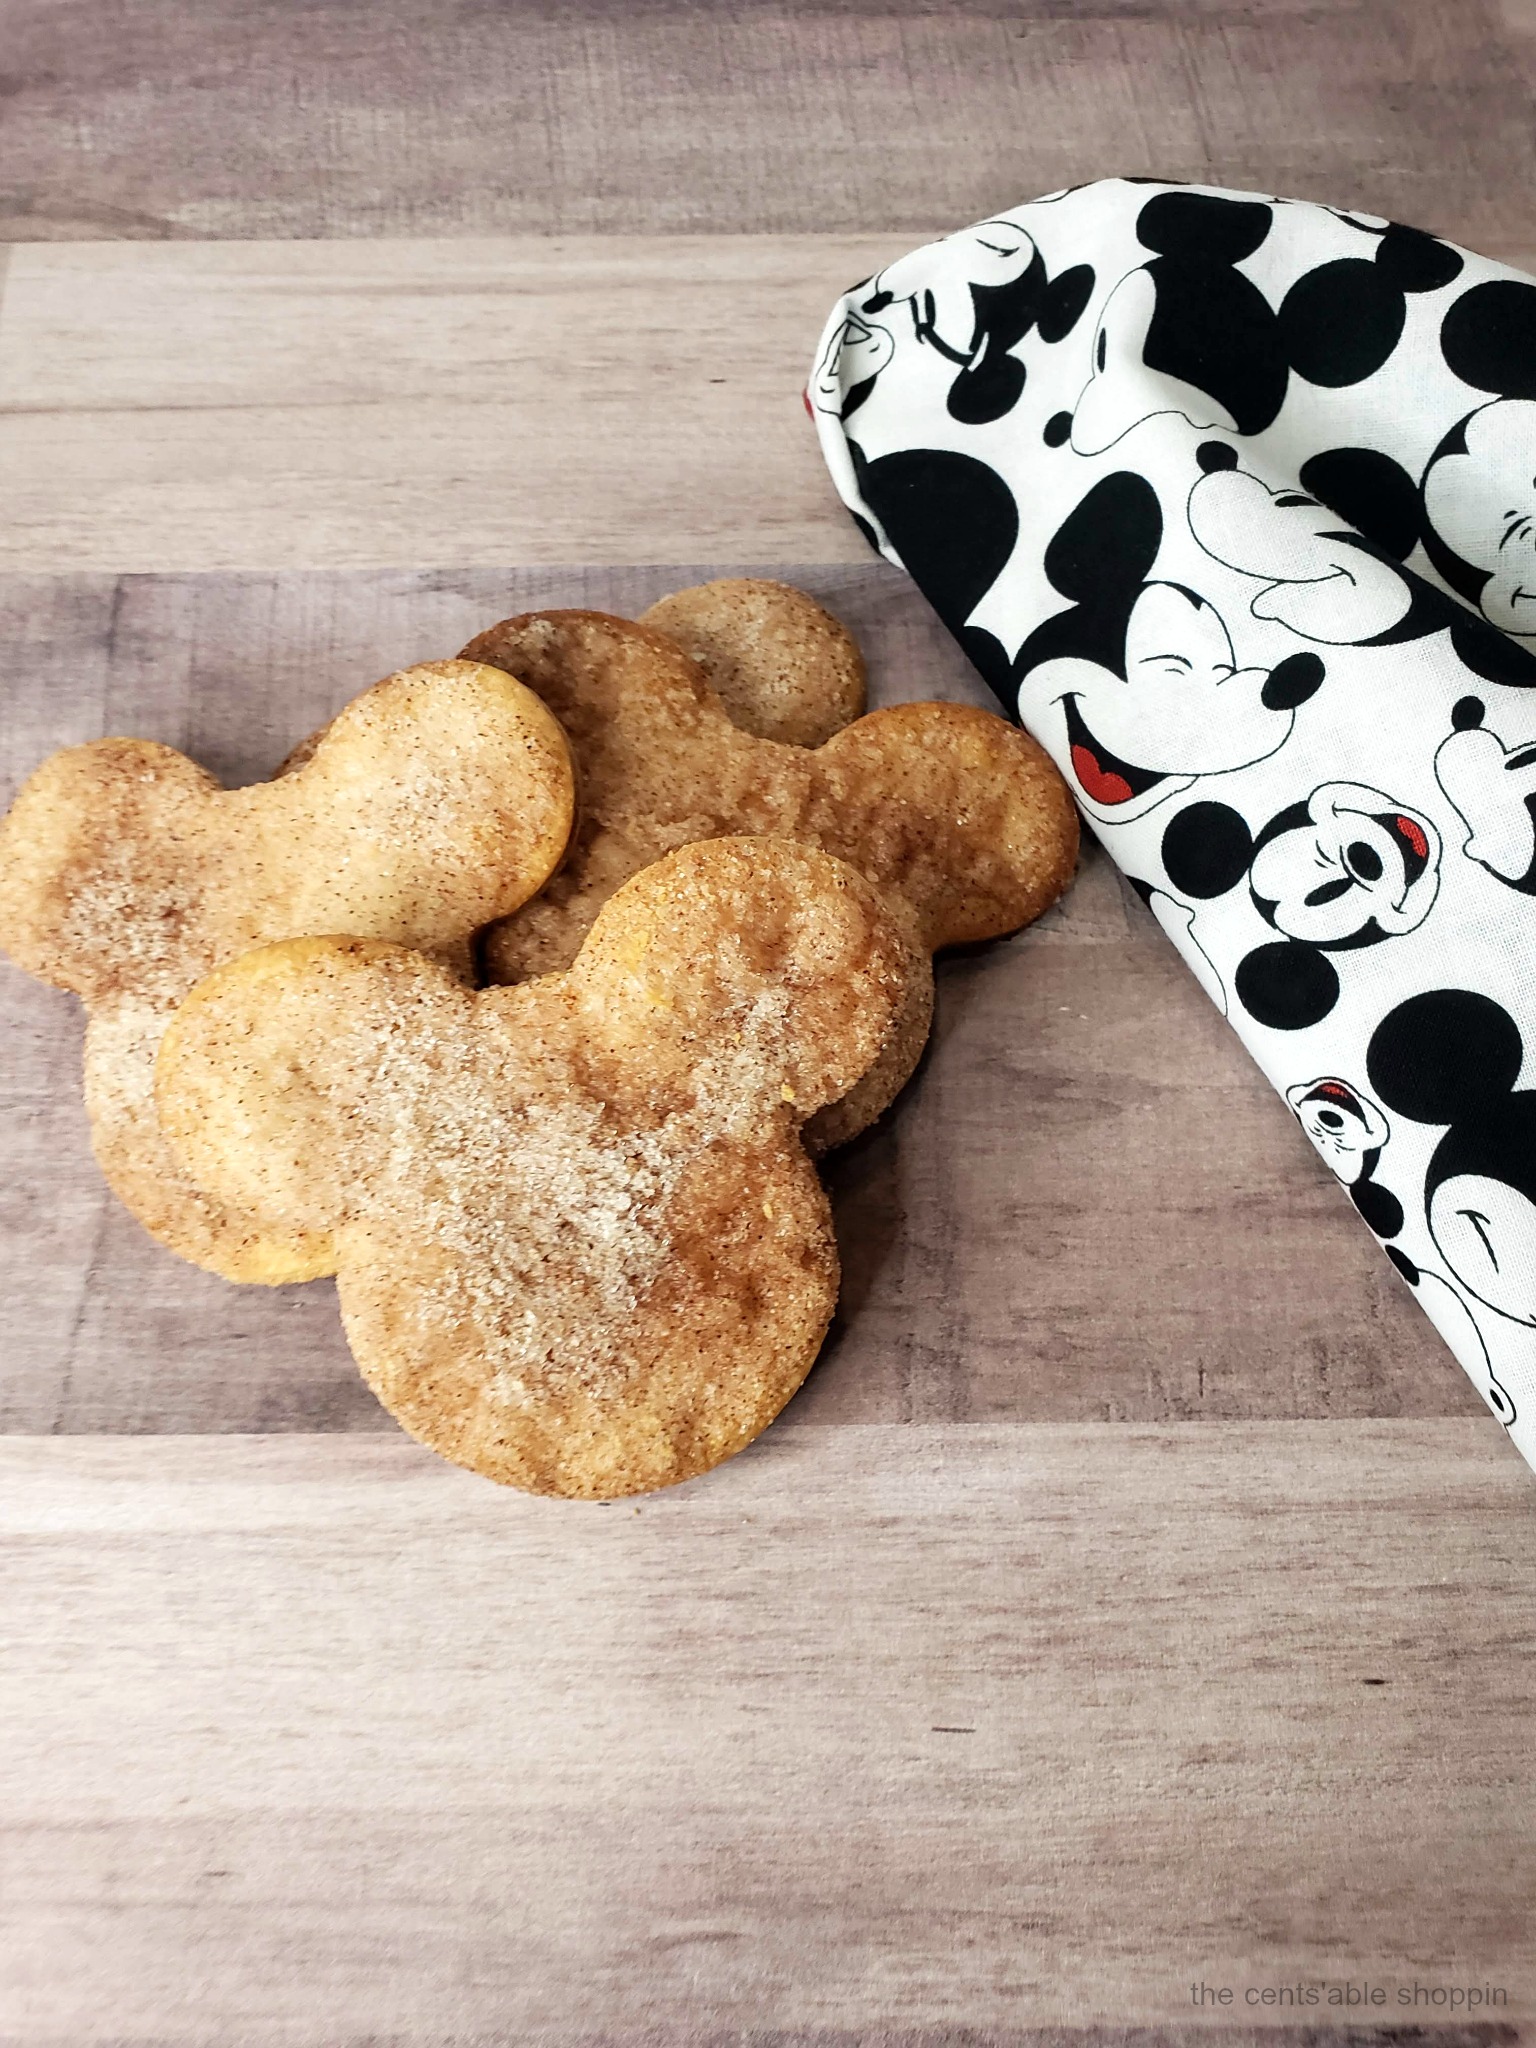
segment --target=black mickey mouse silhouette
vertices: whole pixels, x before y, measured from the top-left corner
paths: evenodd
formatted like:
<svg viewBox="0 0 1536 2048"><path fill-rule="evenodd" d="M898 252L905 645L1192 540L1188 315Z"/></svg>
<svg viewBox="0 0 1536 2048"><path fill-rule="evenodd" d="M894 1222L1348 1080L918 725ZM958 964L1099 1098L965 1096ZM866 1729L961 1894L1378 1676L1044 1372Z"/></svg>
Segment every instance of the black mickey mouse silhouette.
<svg viewBox="0 0 1536 2048"><path fill-rule="evenodd" d="M1372 258L1346 257L1322 263L1295 281L1277 310L1237 266L1261 248L1274 221L1274 204L1186 191L1162 192L1141 207L1136 236L1155 255L1116 285L1103 309L1093 341L1090 376L1071 415L1058 415L1046 428L1048 442L1068 437L1077 453L1101 454L1144 420L1159 413L1180 412L1194 427L1254 435L1272 424L1281 410L1292 372L1315 385L1336 389L1360 382L1386 363L1403 332L1407 295L1449 283L1462 266L1458 253L1420 231L1390 224L1378 230L1350 221L1376 241Z"/></svg>
<svg viewBox="0 0 1536 2048"><path fill-rule="evenodd" d="M1270 668L1239 668L1226 625L1210 602L1180 583L1151 579L1164 532L1158 497L1146 479L1126 470L1099 480L1062 523L1044 552L1044 571L1070 608L1047 619L1029 636L1010 669L1002 649L976 636L972 652L985 672L1007 673L1018 694L1020 714L1057 759L1068 761L1078 796L1089 816L1104 822L1129 822L1189 787L1199 776L1243 767L1273 754L1290 735L1296 710L1324 680L1323 662L1306 652Z"/></svg>
<svg viewBox="0 0 1536 2048"><path fill-rule="evenodd" d="M1468 697L1457 702L1452 714L1453 731L1435 752L1435 771L1439 784L1467 828L1465 854L1512 890L1536 896L1536 742L1528 740L1509 747L1484 725L1485 709L1480 699Z"/></svg>
<svg viewBox="0 0 1536 2048"><path fill-rule="evenodd" d="M826 347L812 382L814 404L847 420L866 400L879 373L894 354L897 339L879 316L905 311L918 343L933 350L956 367L946 400L950 416L965 424L983 424L1000 418L1015 405L1026 383L1026 365L1013 351L1033 331L1048 345L1061 341L1073 330L1092 294L1095 272L1086 264L1075 265L1053 280L1033 238L1013 221L988 220L902 258L871 279Z"/></svg>
<svg viewBox="0 0 1536 2048"><path fill-rule="evenodd" d="M1407 297L1443 289L1461 275L1465 259L1459 250L1423 230L1384 220L1371 221L1331 208L1335 218L1376 243L1370 259L1343 257L1321 264L1296 281L1283 301L1279 317L1286 330L1291 365L1305 381L1325 389L1356 385L1384 365L1396 348L1406 323Z"/></svg>
<svg viewBox="0 0 1536 2048"><path fill-rule="evenodd" d="M1305 801L1285 807L1254 835L1241 815L1226 804L1206 800L1189 805L1169 822L1162 839L1162 860L1171 888L1198 903L1223 897L1246 880L1252 905L1265 924L1283 936L1252 949L1238 963L1232 984L1239 1001L1255 1021L1277 1030L1305 1029L1329 1014L1339 998L1338 973L1331 956L1370 946L1415 929L1430 914L1438 889L1440 838L1431 820L1366 785L1341 782L1318 786Z"/></svg>
<svg viewBox="0 0 1536 2048"><path fill-rule="evenodd" d="M1524 1058L1520 1029L1501 1005L1485 995L1455 988L1420 993L1397 1006L1373 1032L1366 1061L1370 1083L1389 1111L1420 1124L1446 1127L1426 1172L1424 1199L1429 1232L1450 1273L1475 1299L1514 1322L1536 1327L1536 1090L1517 1088Z"/></svg>
<svg viewBox="0 0 1536 2048"><path fill-rule="evenodd" d="M1214 560L1264 583L1249 607L1255 616L1277 620L1302 637L1330 645L1394 646L1447 630L1458 658L1478 676L1518 686L1536 684L1536 659L1404 565L1423 529L1418 488L1395 460L1372 449L1339 448L1320 452L1301 465L1298 484L1273 485L1241 467L1236 450L1215 440L1196 450L1201 473L1190 493L1186 509L1193 537Z"/></svg>

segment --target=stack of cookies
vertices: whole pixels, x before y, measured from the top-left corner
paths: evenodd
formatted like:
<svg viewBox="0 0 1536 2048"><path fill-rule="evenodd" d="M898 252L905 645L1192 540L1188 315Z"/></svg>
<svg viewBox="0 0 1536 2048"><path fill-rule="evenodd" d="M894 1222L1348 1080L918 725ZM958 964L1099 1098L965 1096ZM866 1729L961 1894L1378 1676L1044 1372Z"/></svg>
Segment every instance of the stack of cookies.
<svg viewBox="0 0 1536 2048"><path fill-rule="evenodd" d="M59 752L35 771L0 829L0 943L20 965L85 1002L85 1096L97 1158L116 1193L162 1245L232 1281L280 1284L336 1274L346 1335L362 1372L391 1414L432 1449L492 1479L540 1493L604 1499L678 1482L728 1457L770 1423L810 1370L835 1307L838 1276L830 1214L811 1156L858 1134L887 1108L915 1067L931 1023L933 951L1019 929L1057 898L1076 863L1076 815L1042 749L998 716L962 705L918 702L863 715L864 665L847 631L808 596L776 583L732 580L674 594L636 621L575 610L506 619L451 659L403 670L357 696L266 783L231 791L167 746L114 738Z"/></svg>

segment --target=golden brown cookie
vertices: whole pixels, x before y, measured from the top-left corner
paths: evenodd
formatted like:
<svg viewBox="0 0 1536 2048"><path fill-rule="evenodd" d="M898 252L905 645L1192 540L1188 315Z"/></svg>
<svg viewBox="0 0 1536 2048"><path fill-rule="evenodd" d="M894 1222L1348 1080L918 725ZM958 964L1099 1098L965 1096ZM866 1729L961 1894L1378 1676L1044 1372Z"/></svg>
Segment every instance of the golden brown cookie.
<svg viewBox="0 0 1536 2048"><path fill-rule="evenodd" d="M640 618L678 643L696 661L733 722L747 731L788 744L818 745L865 710L865 665L851 633L809 595L789 585L762 579L721 579L670 594L657 602ZM306 763L325 730L321 728L296 745L275 772L289 774Z"/></svg>
<svg viewBox="0 0 1536 2048"><path fill-rule="evenodd" d="M720 579L665 596L640 615L640 623L665 634L693 658L736 726L759 737L806 747L818 746L865 711L866 669L856 642L841 622L805 592L769 579Z"/></svg>
<svg viewBox="0 0 1536 2048"><path fill-rule="evenodd" d="M489 1478L536 1492L603 1499L675 1483L731 1456L773 1419L813 1363L836 1301L837 1259L826 1198L798 1136L804 1118L846 1091L886 1040L899 1000L902 958L876 891L840 862L785 842L734 839L687 847L633 879L607 902L569 971L521 986L472 991L418 953L354 939L292 939L219 968L184 1000L165 1034L156 1072L160 1115L187 1169L219 1202L258 1214L266 1227L334 1240L344 1326L359 1366L385 1406L423 1443Z"/></svg>
<svg viewBox="0 0 1536 2048"><path fill-rule="evenodd" d="M548 611L510 619L474 639L464 655L506 668L536 691L564 726L577 764L582 810L566 861L542 895L490 929L483 947L491 979L513 983L570 964L601 905L623 882L671 849L697 839L752 832L818 847L853 865L880 888L912 957L902 1030L858 1088L807 1131L814 1150L849 1138L880 1115L909 1076L926 1038L932 1002L931 953L941 947L994 937L1027 924L1057 898L1073 874L1078 822L1066 785L1042 748L999 716L948 702L905 704L870 713L813 750L764 741L735 727L694 663L670 639L645 626L586 611Z"/></svg>
<svg viewBox="0 0 1536 2048"><path fill-rule="evenodd" d="M331 1271L331 1250L323 1234L264 1235L248 1217L209 1200L185 1181L159 1130L151 1095L154 1054L173 1006L208 969L253 947L294 934L339 932L399 941L468 967L467 941L477 928L523 903L561 858L573 816L570 755L557 723L537 697L498 668L457 661L423 665L386 679L354 700L333 722L305 767L277 781L229 791L183 755L152 742L110 738L55 754L30 777L0 829L0 944L25 969L82 997L88 1009L84 1082L94 1148L110 1185L151 1233L182 1256L233 1279L276 1283Z"/></svg>

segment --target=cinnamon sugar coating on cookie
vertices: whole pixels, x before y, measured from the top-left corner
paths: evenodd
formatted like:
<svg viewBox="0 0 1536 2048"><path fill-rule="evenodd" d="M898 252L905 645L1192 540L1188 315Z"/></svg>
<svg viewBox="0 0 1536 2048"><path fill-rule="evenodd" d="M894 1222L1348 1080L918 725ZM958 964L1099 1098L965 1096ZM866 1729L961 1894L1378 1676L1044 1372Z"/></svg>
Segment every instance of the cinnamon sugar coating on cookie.
<svg viewBox="0 0 1536 2048"><path fill-rule="evenodd" d="M334 1234L346 1331L361 1369L390 1412L433 1449L496 1480L538 1492L603 1499L680 1481L738 1450L775 1416L814 1360L836 1299L837 1263L826 1200L797 1135L803 1118L844 1093L887 1038L901 990L900 948L869 885L827 857L782 843L730 840L687 848L627 884L603 911L571 971L528 984L473 992L418 954L354 940L296 940L249 955L209 976L178 1010L158 1059L160 1112L189 1170L221 1200L247 1206L271 1224Z"/></svg>
<svg viewBox="0 0 1536 2048"><path fill-rule="evenodd" d="M503 666L533 688L559 719L571 743L581 790L581 814L565 864L540 896L488 933L483 952L491 978L512 983L569 964L600 907L623 881L676 846L722 834L760 833L822 849L855 867L878 887L912 956L903 1022L878 1070L807 1134L814 1147L840 1142L872 1122L905 1083L926 1038L933 993L928 955L940 947L995 937L1027 924L1053 902L1073 875L1078 843L1076 814L1064 782L1042 748L1019 729L981 709L948 703L908 703L868 714L813 750L761 740L734 725L693 661L668 638L641 624L583 611L546 611L508 619L471 642L465 656Z"/></svg>
<svg viewBox="0 0 1536 2048"><path fill-rule="evenodd" d="M353 932L421 947L466 968L473 931L527 899L562 856L575 802L570 757L558 725L538 698L499 669L448 661L405 671L369 689L337 717L304 769L274 782L229 791L175 750L151 742L110 738L53 755L28 781L0 829L0 945L34 975L81 995L89 1012L84 1075L94 1146L109 1182L146 1227L173 1250L230 1278L279 1281L330 1270L329 1244L309 1234L272 1238L188 1184L170 1153L153 1111L152 1072L157 1042L176 1003L208 969L250 948L300 932Z"/></svg>
<svg viewBox="0 0 1536 2048"><path fill-rule="evenodd" d="M866 678L863 658L851 633L807 592L766 579L720 579L669 594L645 611L639 620L681 645L720 700L732 722L748 732L788 744L817 746L864 711ZM276 772L282 776L305 764L324 733L323 727L294 747Z"/></svg>
<svg viewBox="0 0 1536 2048"><path fill-rule="evenodd" d="M772 579L720 579L667 595L641 614L639 622L669 636L696 662L735 725L759 737L805 747L818 746L865 711L866 667L853 635L809 594Z"/></svg>

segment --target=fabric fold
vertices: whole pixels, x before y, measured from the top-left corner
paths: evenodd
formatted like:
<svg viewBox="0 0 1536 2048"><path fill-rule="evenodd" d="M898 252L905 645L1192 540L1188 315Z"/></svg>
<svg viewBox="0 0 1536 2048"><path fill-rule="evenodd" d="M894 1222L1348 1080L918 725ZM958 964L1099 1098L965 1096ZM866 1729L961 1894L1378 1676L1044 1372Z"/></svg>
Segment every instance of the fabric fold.
<svg viewBox="0 0 1536 2048"><path fill-rule="evenodd" d="M1002 701L1053 754L1088 821L1279 1092L1527 1460L1536 1465L1536 811L1536 282L1422 231L1309 202L1117 179L1052 194L905 256L839 299L821 340L806 396L836 488L876 549L909 572Z"/></svg>

